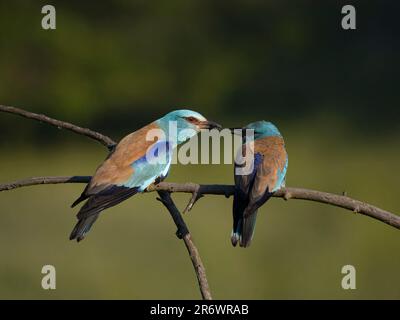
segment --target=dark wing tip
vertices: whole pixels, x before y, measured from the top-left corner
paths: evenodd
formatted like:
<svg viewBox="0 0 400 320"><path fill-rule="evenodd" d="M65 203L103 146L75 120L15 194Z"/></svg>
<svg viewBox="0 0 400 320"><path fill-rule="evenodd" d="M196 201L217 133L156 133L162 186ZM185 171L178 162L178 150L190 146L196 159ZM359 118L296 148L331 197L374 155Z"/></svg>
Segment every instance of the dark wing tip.
<svg viewBox="0 0 400 320"><path fill-rule="evenodd" d="M71 234L69 238L69 240L75 240L79 243L81 241L86 237L82 236L78 236L75 234Z"/></svg>
<svg viewBox="0 0 400 320"><path fill-rule="evenodd" d="M254 235L257 216L257 210L253 211L249 213L246 209L244 216L243 223L240 236L240 246L244 248L249 247L252 241Z"/></svg>
<svg viewBox="0 0 400 320"><path fill-rule="evenodd" d="M231 238L231 242L234 248L235 247L236 247L239 240L239 238L237 234L235 233L233 234L232 234Z"/></svg>
<svg viewBox="0 0 400 320"><path fill-rule="evenodd" d="M69 240L73 240L76 239L77 235L77 226L75 226L71 233L69 237Z"/></svg>
<svg viewBox="0 0 400 320"><path fill-rule="evenodd" d="M245 248L249 247L251 243L251 239L248 240L240 242L240 247Z"/></svg>
<svg viewBox="0 0 400 320"><path fill-rule="evenodd" d="M82 193L79 198L75 200L73 204L72 203L71 208L74 208L76 205L85 200L89 197L83 193Z"/></svg>

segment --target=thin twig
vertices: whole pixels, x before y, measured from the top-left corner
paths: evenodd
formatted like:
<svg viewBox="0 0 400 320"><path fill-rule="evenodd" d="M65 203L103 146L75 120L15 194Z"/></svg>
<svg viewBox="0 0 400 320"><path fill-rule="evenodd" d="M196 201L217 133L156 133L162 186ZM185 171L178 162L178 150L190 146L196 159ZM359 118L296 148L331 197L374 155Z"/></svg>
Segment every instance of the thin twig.
<svg viewBox="0 0 400 320"><path fill-rule="evenodd" d="M179 211L176 206L171 197L170 192L162 190L159 190L158 193L160 198L157 199L160 200L168 210L176 225L178 229L177 234L178 238L183 239L186 247L190 256L197 278L202 297L203 299L207 300L211 300L212 298L207 279L204 266L198 251L195 245L187 227Z"/></svg>
<svg viewBox="0 0 400 320"><path fill-rule="evenodd" d="M195 187L195 191L192 192L192 196L189 201L187 205L183 211L183 215L184 214L190 211L193 207L196 202L202 197L203 197L203 194L200 193L200 185L198 185Z"/></svg>
<svg viewBox="0 0 400 320"><path fill-rule="evenodd" d="M369 204L346 196L324 192L302 188L288 188L290 187L276 191L272 196L282 198L286 200L293 199L307 200L337 206L364 215L368 216L394 227L400 229L400 216L394 214ZM208 195L224 195L226 198L234 194L234 186L230 185L217 184L211 185L201 185L193 183L180 183L162 182L158 184L150 186L147 190L148 192L157 191L164 191L182 193L201 194L201 196ZM45 184L76 183L86 183L90 180L90 176L71 176L67 177L37 177L20 180L4 184L0 184L0 192L26 186Z"/></svg>
<svg viewBox="0 0 400 320"><path fill-rule="evenodd" d="M98 132L91 130L87 128L83 128L73 124L67 122L54 119L42 114L38 114L34 113L21 109L15 107L9 106L0 105L0 111L19 115L23 117L36 120L45 123L49 124L56 127L60 129L66 129L78 134L86 136L95 140L101 143L105 146L111 151L116 143L110 138Z"/></svg>

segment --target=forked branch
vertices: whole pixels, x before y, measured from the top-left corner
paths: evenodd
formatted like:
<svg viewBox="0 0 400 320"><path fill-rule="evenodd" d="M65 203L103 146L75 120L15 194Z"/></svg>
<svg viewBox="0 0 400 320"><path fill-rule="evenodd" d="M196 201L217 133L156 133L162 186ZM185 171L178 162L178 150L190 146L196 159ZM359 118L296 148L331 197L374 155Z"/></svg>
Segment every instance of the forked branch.
<svg viewBox="0 0 400 320"><path fill-rule="evenodd" d="M312 201L335 206L350 210L352 212L368 216L394 227L400 229L400 216L384 210L364 202L346 196L302 188L298 188L286 187L274 193L273 197L283 198L284 200L295 199ZM187 207L193 203L193 198L197 199L206 195L222 195L229 198L234 192L234 185L215 184L211 185L202 185L194 183L182 183L162 182L158 184L150 186L147 190L148 192L159 191L167 191L171 193L190 193L192 196ZM26 186L45 184L80 183L89 183L91 176L68 176L56 177L34 177L3 184L0 184L0 191L10 190Z"/></svg>

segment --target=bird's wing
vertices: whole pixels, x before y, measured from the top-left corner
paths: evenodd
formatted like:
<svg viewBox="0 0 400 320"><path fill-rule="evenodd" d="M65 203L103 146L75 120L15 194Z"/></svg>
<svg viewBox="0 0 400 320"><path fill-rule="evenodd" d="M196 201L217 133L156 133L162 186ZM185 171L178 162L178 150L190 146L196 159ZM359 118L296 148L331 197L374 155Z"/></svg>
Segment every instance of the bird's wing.
<svg viewBox="0 0 400 320"><path fill-rule="evenodd" d="M109 194L111 189L115 190L114 186L118 186L128 180L134 173L133 163L144 156L149 147L153 145L156 141L149 141L145 138L149 130L159 128L153 123L152 123L124 137L118 144L115 149L97 169L91 180L84 190L81 195L72 205L72 207L92 196L102 193Z"/></svg>
<svg viewBox="0 0 400 320"><path fill-rule="evenodd" d="M239 164L235 160L235 189L233 205L233 226L231 238L231 242L235 247L240 240L240 246L247 247L251 242L254 232L256 220L256 211L249 217L245 217L244 213L249 204L250 194L253 188L258 171L263 161L263 156L259 153L254 153L254 142L248 142L242 146L241 153L245 163ZM244 172L237 169L243 169L243 167L250 167L249 174L240 174Z"/></svg>
<svg viewBox="0 0 400 320"><path fill-rule="evenodd" d="M247 202L248 198L248 194L252 188L254 181L255 175L257 171L256 168L260 163L260 155L254 155L254 143L250 142L242 145L242 148L238 152L235 163L234 168L235 190L235 196L239 198L245 202ZM249 174L241 174L244 170L240 170L250 165L252 166ZM239 156L244 163L239 163ZM255 161L251 164L247 163L252 160Z"/></svg>
<svg viewBox="0 0 400 320"><path fill-rule="evenodd" d="M81 209L77 216L80 219L99 212L117 204L138 192L142 192L152 183L158 179L163 180L168 172L172 157L172 150L169 143L165 141L158 141L150 146L147 153L126 167L119 167L120 171L115 169L115 163L106 161L100 169L95 174L90 185L86 192L89 199ZM150 161L148 155L156 155L160 161Z"/></svg>
<svg viewBox="0 0 400 320"><path fill-rule="evenodd" d="M103 185L122 185L134 175L135 168L132 165L144 157L148 151L157 141L151 141L146 138L147 133L152 129L159 129L155 124L150 124L128 135L121 140L116 147L115 151L98 167L88 187L87 195L96 194Z"/></svg>
<svg viewBox="0 0 400 320"><path fill-rule="evenodd" d="M284 183L288 161L283 139L280 137L267 137L256 140L254 147L255 159L259 154L262 158L262 160L258 166L254 166L256 171L253 185L249 194L249 207L255 206L257 208L263 204L272 194L274 192L280 189Z"/></svg>
<svg viewBox="0 0 400 320"><path fill-rule="evenodd" d="M132 167L135 173L130 176L131 177L120 185L131 188L139 188L139 191L143 191L153 182L158 179L163 179L167 176L170 166L172 158L172 145L170 142L163 140L159 140L150 147L148 148L148 152L143 156L132 164Z"/></svg>
<svg viewBox="0 0 400 320"><path fill-rule="evenodd" d="M146 139L148 133L150 129L159 129L153 124L151 124L125 137L117 146L114 152L107 157L103 164L99 166L91 180L81 195L74 203L74 205L88 198L88 200L81 208L77 215L78 221L70 235L70 239L82 240L89 231L96 220L100 212L121 202L132 196L138 192L142 192L149 185L158 179L162 180L167 174L170 166L172 155L172 149L167 141L160 140L156 141L150 141Z"/></svg>

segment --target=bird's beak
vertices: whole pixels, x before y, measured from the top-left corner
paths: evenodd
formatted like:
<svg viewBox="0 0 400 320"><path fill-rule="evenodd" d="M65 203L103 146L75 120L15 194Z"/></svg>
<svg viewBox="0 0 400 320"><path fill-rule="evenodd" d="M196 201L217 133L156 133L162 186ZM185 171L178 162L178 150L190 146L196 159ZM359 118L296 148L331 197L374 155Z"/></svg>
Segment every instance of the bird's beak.
<svg viewBox="0 0 400 320"><path fill-rule="evenodd" d="M216 122L207 120L208 121L203 121L199 123L199 128L202 129L216 129L221 130L222 128L222 126Z"/></svg>

